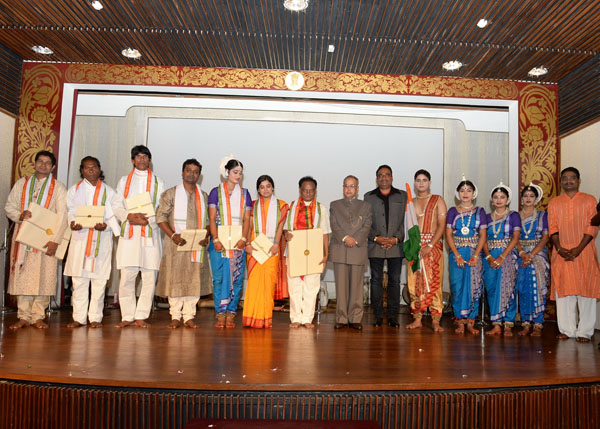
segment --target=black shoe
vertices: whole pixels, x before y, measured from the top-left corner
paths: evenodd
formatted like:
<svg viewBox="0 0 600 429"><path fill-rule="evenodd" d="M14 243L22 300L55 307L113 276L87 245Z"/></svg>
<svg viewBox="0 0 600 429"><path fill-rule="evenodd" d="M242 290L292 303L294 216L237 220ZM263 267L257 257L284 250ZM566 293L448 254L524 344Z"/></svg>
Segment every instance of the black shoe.
<svg viewBox="0 0 600 429"><path fill-rule="evenodd" d="M359 331L363 329L362 324L360 323L350 323L349 326L354 329L359 330Z"/></svg>
<svg viewBox="0 0 600 429"><path fill-rule="evenodd" d="M335 329L341 329L346 327L349 325L342 323L335 323L334 328Z"/></svg>
<svg viewBox="0 0 600 429"><path fill-rule="evenodd" d="M381 327L383 323L383 318L376 318L376 320L374 324L372 325L375 327Z"/></svg>
<svg viewBox="0 0 600 429"><path fill-rule="evenodd" d="M390 318L389 320L388 318L388 326L391 327L398 327L400 326L398 320L394 318Z"/></svg>

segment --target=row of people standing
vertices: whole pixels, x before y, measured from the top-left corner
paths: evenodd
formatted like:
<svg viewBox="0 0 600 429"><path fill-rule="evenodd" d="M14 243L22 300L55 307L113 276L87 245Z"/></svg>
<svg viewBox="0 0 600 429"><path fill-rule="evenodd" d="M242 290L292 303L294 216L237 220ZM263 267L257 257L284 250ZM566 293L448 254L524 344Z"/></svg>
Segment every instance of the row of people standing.
<svg viewBox="0 0 600 429"><path fill-rule="evenodd" d="M578 169L569 166L561 172L562 194L549 202L548 213L535 209L543 195L542 188L532 184L523 188L520 194L522 210L518 213L507 208L512 198L512 190L501 182L491 193L493 209L489 214L473 204L478 190L470 180L462 180L456 190L457 206L449 210L446 235L449 249L449 269L454 313L458 324L456 332L479 333L473 322L478 315L482 288L486 290L493 328L486 334L511 336L516 316L518 303L523 328L519 335L541 335L548 287L551 286L550 298L556 301L559 339L576 338L578 342L589 342L593 334L596 317L596 299L600 297L600 272L594 240L598 231L597 224L592 226L592 219L596 213L596 203L593 196L579 192L580 176ZM555 249L550 263L547 244L550 238ZM550 266L552 275L550 284Z"/></svg>
<svg viewBox="0 0 600 429"><path fill-rule="evenodd" d="M134 324L146 328L158 276L157 295L169 298L172 326L198 327L193 320L199 296L213 292L218 327L233 327L242 288L246 263L249 271L243 325L268 328L272 323L273 296L284 297L288 289L291 303L291 327L312 327L315 301L320 285L320 274L289 278L282 255L285 239L293 240L293 230L320 227L323 231L323 265L328 262L330 234L338 303L335 328L349 326L362 330L362 283L367 257L371 270L371 298L377 327L383 324L383 265L388 260L388 325L398 327L404 215L407 194L392 186L392 170L384 164L376 171L377 188L365 194L365 202L358 199L358 178L350 175L343 180L343 199L331 203L331 229L327 210L316 199L316 180L306 176L299 181L299 200L288 205L274 196L274 181L267 175L257 180L258 199L253 203L247 190L242 188L243 164L231 158L220 167L225 181L206 195L197 183L202 167L196 160L187 160L182 167L182 183L164 192L163 182L150 171L151 154L144 145L132 148L133 170L119 181L116 192L104 183L99 161L92 157L83 158L80 169L82 180L67 191L52 175L56 161L51 153L43 151L36 155L34 176L22 179L13 187L5 211L17 223L29 218L28 203L35 202L53 210L70 223L73 235L64 273L73 278L74 327L87 324L100 327L105 286L110 273L112 235L118 235L117 267L121 272L119 291L122 319L119 328ZM569 264L554 276L561 279L553 293L558 305L559 328L566 337L590 338L594 319L590 302L598 291L598 270L593 243L588 246L597 229L589 225L590 197L578 192L579 172L566 168L560 179L569 201L556 198L557 207L567 204L567 212L549 224L547 214L534 208L543 196L540 187L530 186L521 191L522 215L507 209L513 193L502 183L492 191L493 212L489 214L473 205L478 190L470 180L459 183L456 194L459 204L447 212L442 197L430 194L431 176L425 169L415 173L416 204L421 230L421 254L423 270L408 273L411 307L415 320L408 328L418 328L424 310L432 311L434 330L440 331L444 223L449 251L450 275L457 332L478 332L474 327L483 283L487 291L494 328L488 333L510 335L518 297L525 333L539 334L542 327L549 268L546 244L552 229L557 264L584 260L586 266L596 262L583 282L593 289L580 295L567 285L577 284L581 274ZM44 311L54 293L56 259L50 258L57 246L50 236L47 254L12 243L10 293L18 296L19 318L14 329L31 324L45 328ZM105 222L87 230L74 222L76 208L81 205L105 205ZM199 252L177 252L177 246L183 245L182 229L209 229L212 240L204 238ZM156 217L125 211L124 199L147 192L157 210ZM263 266L253 258L250 243L261 232L273 241L272 256ZM232 251L225 251L218 237L217 225L243 225L242 237ZM573 218L583 219L582 241L571 243L579 232L570 230L558 238L559 229L574 226ZM143 281L140 296L136 301L135 284L139 272ZM169 239L162 246L159 227ZM578 326L574 304L583 315ZM87 288L91 282L92 292L90 301ZM569 219L566 225L559 224L561 219ZM212 270L207 270L207 253Z"/></svg>

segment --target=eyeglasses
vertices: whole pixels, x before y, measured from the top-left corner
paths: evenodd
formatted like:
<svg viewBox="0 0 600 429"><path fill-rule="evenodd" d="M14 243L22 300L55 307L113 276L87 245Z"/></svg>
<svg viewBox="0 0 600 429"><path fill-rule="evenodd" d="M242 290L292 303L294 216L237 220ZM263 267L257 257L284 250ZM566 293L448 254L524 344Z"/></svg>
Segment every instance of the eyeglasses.
<svg viewBox="0 0 600 429"><path fill-rule="evenodd" d="M353 189L357 187L355 184L347 184L349 185L344 184L343 187L346 188L351 188Z"/></svg>

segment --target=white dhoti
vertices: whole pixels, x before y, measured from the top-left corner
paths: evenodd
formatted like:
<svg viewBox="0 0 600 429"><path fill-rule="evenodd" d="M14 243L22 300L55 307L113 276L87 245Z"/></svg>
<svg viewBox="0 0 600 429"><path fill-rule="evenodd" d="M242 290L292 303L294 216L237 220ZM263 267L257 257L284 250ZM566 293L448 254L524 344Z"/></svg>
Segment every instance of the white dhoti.
<svg viewBox="0 0 600 429"><path fill-rule="evenodd" d="M562 298L556 297L557 320L559 331L571 338L586 338L590 339L594 333L596 318L596 299L575 295L571 295Z"/></svg>
<svg viewBox="0 0 600 429"><path fill-rule="evenodd" d="M314 317L317 296L320 289L320 282L321 274L312 274L302 277L288 277L288 284L290 300L290 319L292 323L297 323L304 324L311 323Z"/></svg>

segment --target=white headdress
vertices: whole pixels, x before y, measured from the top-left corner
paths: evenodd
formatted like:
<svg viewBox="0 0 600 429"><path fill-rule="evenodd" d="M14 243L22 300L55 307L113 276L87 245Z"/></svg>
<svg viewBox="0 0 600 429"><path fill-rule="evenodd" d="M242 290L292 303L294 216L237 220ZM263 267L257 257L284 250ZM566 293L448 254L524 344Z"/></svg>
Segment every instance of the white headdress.
<svg viewBox="0 0 600 429"><path fill-rule="evenodd" d="M541 200L543 196L543 190L540 186L533 183L534 182L529 182L531 183L524 188L526 188L530 187L536 189L538 195L536 198L534 205L537 205Z"/></svg>
<svg viewBox="0 0 600 429"><path fill-rule="evenodd" d="M473 184L474 188L473 195L473 199L476 199L478 194L478 190L475 184ZM455 191L455 196L458 201L460 201L460 195L458 190ZM467 181L467 180L464 174L462 176L461 183Z"/></svg>
<svg viewBox="0 0 600 429"><path fill-rule="evenodd" d="M512 199L512 190L506 185L501 181L500 183L493 188L491 193L490 195L490 199L494 198L493 197L494 191L500 188L504 189L508 193L507 206L509 205Z"/></svg>
<svg viewBox="0 0 600 429"><path fill-rule="evenodd" d="M226 164L231 160L234 159L233 155L229 154L231 155L226 156L220 160L219 166L219 170L221 175L224 179L228 177L228 172L225 168Z"/></svg>

